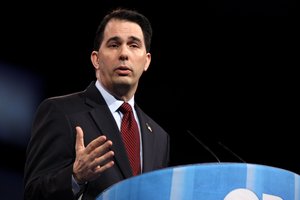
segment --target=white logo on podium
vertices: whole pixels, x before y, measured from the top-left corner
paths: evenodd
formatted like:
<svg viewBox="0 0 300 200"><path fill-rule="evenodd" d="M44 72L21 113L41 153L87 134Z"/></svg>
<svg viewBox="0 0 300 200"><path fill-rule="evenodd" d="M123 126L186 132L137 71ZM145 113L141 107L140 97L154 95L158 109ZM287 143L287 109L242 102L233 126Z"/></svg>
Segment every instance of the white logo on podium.
<svg viewBox="0 0 300 200"><path fill-rule="evenodd" d="M259 200L259 199L255 193L248 189L240 188L238 189L232 190L232 191L228 193L224 199L225 200ZM268 194L263 194L262 196L262 200L283 200L283 199L277 196L272 195Z"/></svg>

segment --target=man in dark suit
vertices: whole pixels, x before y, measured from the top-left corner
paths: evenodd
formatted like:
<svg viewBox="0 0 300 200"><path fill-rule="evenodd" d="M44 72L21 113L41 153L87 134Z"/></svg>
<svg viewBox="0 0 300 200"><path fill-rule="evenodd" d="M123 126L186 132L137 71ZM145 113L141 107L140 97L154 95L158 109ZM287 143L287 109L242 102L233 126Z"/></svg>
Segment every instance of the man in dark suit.
<svg viewBox="0 0 300 200"><path fill-rule="evenodd" d="M107 15L102 21L97 30L94 45L94 50L91 54L91 60L95 70L97 80L92 82L84 91L63 96L50 98L43 101L39 107L33 124L31 138L28 145L25 168L24 185L25 183L24 199L54 200L63 199L94 199L105 189L112 185L133 175L127 152L120 132L123 115L119 108L125 102L129 103L133 109L134 115L138 125L140 141L139 161L141 173L163 168L169 165L169 136L162 128L139 108L134 101L134 95L137 89L139 80L144 71L148 70L151 60L150 47L152 32L151 26L147 18L138 12L124 9L118 9Z"/></svg>

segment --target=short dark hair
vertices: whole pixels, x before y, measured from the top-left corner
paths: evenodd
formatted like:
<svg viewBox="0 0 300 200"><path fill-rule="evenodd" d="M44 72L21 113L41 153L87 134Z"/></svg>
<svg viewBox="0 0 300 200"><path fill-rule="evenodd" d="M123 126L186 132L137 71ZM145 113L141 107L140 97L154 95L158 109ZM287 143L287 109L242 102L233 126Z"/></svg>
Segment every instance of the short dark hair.
<svg viewBox="0 0 300 200"><path fill-rule="evenodd" d="M103 38L104 30L108 22L113 19L125 20L131 22L133 22L137 24L141 27L143 33L145 46L148 53L150 50L152 34L152 28L150 23L148 19L143 15L138 12L138 11L121 8L119 8L112 11L105 16L99 25L96 34L94 41L94 51L98 51L103 40Z"/></svg>

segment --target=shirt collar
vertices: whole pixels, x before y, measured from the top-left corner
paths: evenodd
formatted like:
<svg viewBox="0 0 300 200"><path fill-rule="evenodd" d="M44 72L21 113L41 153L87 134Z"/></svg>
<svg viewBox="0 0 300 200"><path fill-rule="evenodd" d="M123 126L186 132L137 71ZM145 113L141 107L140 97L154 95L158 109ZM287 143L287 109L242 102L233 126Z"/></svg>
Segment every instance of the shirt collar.
<svg viewBox="0 0 300 200"><path fill-rule="evenodd" d="M125 102L117 99L106 90L103 86L100 81L97 80L95 84L95 85L102 95L105 101L109 108L112 113L117 111L120 106ZM128 102L132 107L133 109L134 107L134 97L132 97Z"/></svg>

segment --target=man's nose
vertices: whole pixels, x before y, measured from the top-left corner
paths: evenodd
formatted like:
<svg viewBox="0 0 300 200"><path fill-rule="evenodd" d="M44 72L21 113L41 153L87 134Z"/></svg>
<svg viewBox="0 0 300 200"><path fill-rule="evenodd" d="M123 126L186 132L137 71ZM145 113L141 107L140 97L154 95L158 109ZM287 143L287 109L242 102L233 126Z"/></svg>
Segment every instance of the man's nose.
<svg viewBox="0 0 300 200"><path fill-rule="evenodd" d="M122 46L120 50L120 54L119 59L123 61L124 60L128 60L128 47L126 46Z"/></svg>

